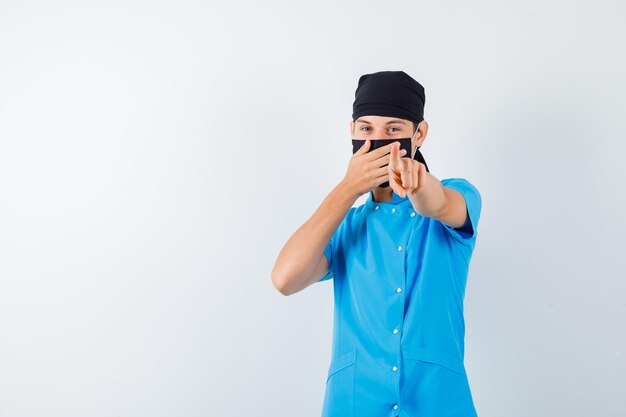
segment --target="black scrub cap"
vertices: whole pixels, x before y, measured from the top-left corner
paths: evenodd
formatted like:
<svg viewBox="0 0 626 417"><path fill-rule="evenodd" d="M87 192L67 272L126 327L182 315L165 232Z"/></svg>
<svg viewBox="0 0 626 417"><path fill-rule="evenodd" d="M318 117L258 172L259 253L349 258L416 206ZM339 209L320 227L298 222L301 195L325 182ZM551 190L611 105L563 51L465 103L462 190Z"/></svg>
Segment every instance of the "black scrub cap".
<svg viewBox="0 0 626 417"><path fill-rule="evenodd" d="M423 119L425 100L424 87L418 82L403 71L383 71L364 75L359 78L358 86L355 92L352 117L353 121L362 116L371 115L390 117L396 117L409 120L419 124Z"/></svg>

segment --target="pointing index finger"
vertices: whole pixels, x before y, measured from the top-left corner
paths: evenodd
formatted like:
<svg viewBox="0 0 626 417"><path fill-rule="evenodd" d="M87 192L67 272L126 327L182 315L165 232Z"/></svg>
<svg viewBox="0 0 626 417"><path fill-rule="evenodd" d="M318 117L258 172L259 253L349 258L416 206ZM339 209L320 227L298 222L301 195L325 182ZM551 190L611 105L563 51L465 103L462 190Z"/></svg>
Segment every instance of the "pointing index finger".
<svg viewBox="0 0 626 417"><path fill-rule="evenodd" d="M391 150L390 161L390 165L394 167L399 165L400 163L400 153L399 155L400 146L398 142L395 142L392 147Z"/></svg>

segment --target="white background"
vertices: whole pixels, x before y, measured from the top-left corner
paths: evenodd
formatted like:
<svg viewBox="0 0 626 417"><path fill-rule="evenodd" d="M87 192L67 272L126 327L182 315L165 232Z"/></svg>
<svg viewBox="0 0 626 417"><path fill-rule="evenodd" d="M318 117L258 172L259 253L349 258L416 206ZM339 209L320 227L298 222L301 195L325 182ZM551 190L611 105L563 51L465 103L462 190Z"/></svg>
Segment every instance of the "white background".
<svg viewBox="0 0 626 417"><path fill-rule="evenodd" d="M610 417L626 415L626 293L623 237L626 232L625 161L624 3L619 1L437 2L369 1L271 2L0 1L0 417L53 416L319 416L332 345L332 280L317 284L287 298L271 285L270 273L281 247L344 175L352 151L348 126L359 75L384 70L403 70L424 85L429 133L421 149L433 176L466 178L482 192L483 208L466 293L466 368L480 417Z"/></svg>

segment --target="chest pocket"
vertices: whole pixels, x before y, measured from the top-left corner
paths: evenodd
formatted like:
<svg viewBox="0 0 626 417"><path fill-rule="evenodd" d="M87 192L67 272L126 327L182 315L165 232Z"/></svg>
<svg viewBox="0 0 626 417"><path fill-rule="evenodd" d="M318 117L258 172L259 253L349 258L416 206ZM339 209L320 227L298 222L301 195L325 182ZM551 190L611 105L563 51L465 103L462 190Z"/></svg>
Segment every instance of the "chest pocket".
<svg viewBox="0 0 626 417"><path fill-rule="evenodd" d="M356 348L332 359L329 367L323 404L322 417L354 417L354 391L355 377L356 355Z"/></svg>

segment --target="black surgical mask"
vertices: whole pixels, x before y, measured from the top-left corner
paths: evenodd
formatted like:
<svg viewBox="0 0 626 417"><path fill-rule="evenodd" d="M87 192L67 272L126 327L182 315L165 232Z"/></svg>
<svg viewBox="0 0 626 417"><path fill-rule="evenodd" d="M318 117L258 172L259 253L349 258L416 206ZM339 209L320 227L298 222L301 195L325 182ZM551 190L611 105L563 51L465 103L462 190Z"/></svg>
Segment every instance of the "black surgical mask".
<svg viewBox="0 0 626 417"><path fill-rule="evenodd" d="M370 152L378 148L386 146L390 143L395 142L400 142L400 152L403 148L407 153L402 157L408 158L411 152L411 144L413 139L417 133L417 128L413 137L405 138L383 139L369 139L371 143L368 152ZM352 139L353 150L353 154L355 153L365 144L366 140L362 140ZM422 146L416 146L415 155L411 156L412 160L413 158L426 165L422 155L418 150ZM379 187L385 188L390 186L389 181L387 181L379 185ZM388 164L382 165L387 166ZM428 171L427 166L426 169Z"/></svg>

